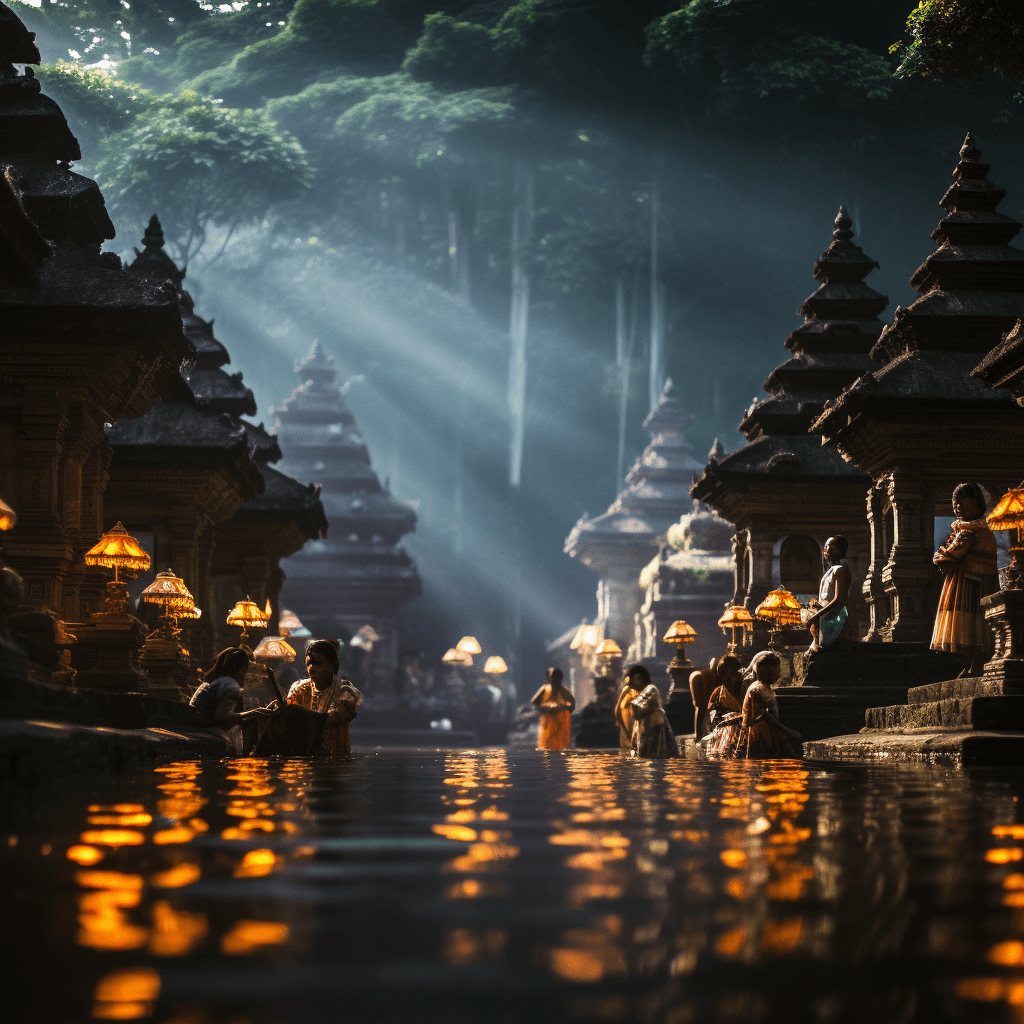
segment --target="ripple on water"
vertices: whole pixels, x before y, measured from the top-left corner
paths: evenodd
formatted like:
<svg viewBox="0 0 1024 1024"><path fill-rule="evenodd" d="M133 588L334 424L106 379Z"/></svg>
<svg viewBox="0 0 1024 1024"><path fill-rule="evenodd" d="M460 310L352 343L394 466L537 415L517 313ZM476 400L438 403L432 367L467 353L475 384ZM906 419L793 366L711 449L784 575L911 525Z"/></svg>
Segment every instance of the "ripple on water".
<svg viewBox="0 0 1024 1024"><path fill-rule="evenodd" d="M251 759L176 762L105 783L88 794L44 808L30 825L8 826L3 894L4 956L31 1021L137 1020L168 1024L263 1024L330 1021L462 1023L559 1021L698 1022L1024 1021L1024 773L960 772L935 767L829 767L785 761L756 763L634 762L612 753L485 751L377 750L347 760Z"/></svg>

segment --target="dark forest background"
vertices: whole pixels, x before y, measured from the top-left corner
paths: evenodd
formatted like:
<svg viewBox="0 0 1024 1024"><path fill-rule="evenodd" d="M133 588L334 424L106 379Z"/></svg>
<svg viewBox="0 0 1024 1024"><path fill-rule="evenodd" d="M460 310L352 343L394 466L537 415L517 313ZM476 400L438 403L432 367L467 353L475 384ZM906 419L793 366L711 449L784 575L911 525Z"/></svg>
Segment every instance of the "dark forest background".
<svg viewBox="0 0 1024 1024"><path fill-rule="evenodd" d="M664 376L671 376L694 421L689 437L700 459L718 435L730 451L742 442L735 425L784 350L840 202L851 212L858 242L881 265L867 281L897 304L913 301L907 278L935 246L929 237L964 134L974 132L1012 216L1024 214L1023 86L994 73L985 55L951 75L935 73L905 20L957 2L786 0L266 0L212 6L189 0L42 0L41 6L13 4L41 43L44 89L59 101L83 145L83 171L98 178L117 226L116 250L129 257L151 213L158 212L201 314L211 318L268 419L297 383L291 369L316 337L333 353L378 472L398 499L418 502L419 528L407 542L424 576L425 594L405 610L407 642L435 658L464 633L478 634L486 651L518 657L523 675L536 678L544 665L543 644L594 611L594 575L562 554L562 541L580 513L602 513L647 437L639 427Z"/></svg>

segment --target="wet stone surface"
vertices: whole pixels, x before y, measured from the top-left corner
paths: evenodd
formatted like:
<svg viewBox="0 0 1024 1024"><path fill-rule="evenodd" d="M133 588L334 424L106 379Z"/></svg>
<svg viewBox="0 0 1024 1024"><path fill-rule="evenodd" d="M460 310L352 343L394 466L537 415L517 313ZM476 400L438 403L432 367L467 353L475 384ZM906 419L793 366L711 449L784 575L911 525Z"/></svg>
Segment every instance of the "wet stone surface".
<svg viewBox="0 0 1024 1024"><path fill-rule="evenodd" d="M41 1022L133 1019L166 1024L265 1024L338 1021L504 1024L541 1021L800 1022L1014 1021L1024 1007L1024 772L911 766L827 767L796 763L635 763L618 753L366 750L347 761L265 760L182 761L114 779L3 825L2 955L18 1019Z"/></svg>

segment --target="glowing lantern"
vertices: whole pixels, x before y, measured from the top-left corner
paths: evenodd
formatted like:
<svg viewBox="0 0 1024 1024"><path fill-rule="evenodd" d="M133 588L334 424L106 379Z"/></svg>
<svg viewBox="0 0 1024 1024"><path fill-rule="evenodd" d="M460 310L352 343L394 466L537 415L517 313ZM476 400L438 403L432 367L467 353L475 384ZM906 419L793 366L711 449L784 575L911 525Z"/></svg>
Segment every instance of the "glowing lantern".
<svg viewBox="0 0 1024 1024"><path fill-rule="evenodd" d="M741 606L730 606L716 624L723 630L731 629L731 638L728 648L728 654L736 654L739 646L736 641L736 630L739 629L744 633L753 631L753 617L747 609Z"/></svg>
<svg viewBox="0 0 1024 1024"><path fill-rule="evenodd" d="M1020 560L1020 552L1024 549L1022 545L1021 532L1024 527L1024 481L1019 487L1008 490L986 517L990 529L1000 531L1017 530L1016 543L1010 546L1011 562L1005 573L1006 589L1024 589L1024 567Z"/></svg>
<svg viewBox="0 0 1024 1024"><path fill-rule="evenodd" d="M502 657L498 656L490 656L486 662L483 671L489 674L502 674L508 671L508 667Z"/></svg>
<svg viewBox="0 0 1024 1024"><path fill-rule="evenodd" d="M270 617L260 610L259 606L248 597L244 600L238 601L228 615L226 621L228 625L242 627L239 646L248 650L248 628L264 628Z"/></svg>
<svg viewBox="0 0 1024 1024"><path fill-rule="evenodd" d="M286 641L284 637L277 636L273 637L265 636L260 642L253 653L255 660L263 662L276 661L293 662L296 657L296 651Z"/></svg>

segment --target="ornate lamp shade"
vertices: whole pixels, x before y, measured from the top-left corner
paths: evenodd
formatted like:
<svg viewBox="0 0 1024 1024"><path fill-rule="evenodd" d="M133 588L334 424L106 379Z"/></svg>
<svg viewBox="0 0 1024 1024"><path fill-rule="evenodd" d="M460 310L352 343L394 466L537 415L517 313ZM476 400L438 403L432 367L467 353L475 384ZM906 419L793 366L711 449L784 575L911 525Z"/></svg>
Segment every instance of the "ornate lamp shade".
<svg viewBox="0 0 1024 1024"><path fill-rule="evenodd" d="M84 559L86 565L113 568L115 572L115 581L118 581L118 573L120 569L135 573L147 571L150 567L150 557L141 547L136 539L128 533L119 521L111 530L103 534L99 542L86 552Z"/></svg>
<svg viewBox="0 0 1024 1024"><path fill-rule="evenodd" d="M609 638L602 641L597 647L595 653L597 657L609 658L620 657L622 654L621 648L614 639Z"/></svg>
<svg viewBox="0 0 1024 1024"><path fill-rule="evenodd" d="M722 628L741 628L752 631L753 627L753 617L747 609L741 606L730 606L718 621L718 626Z"/></svg>
<svg viewBox="0 0 1024 1024"><path fill-rule="evenodd" d="M1015 591L1024 587L1024 566L1020 557L1024 549L1021 543L1021 531L1024 527L1024 482L1019 487L1008 490L985 518L991 530L1017 530L1017 543L1010 546L1011 564L1005 571L1006 587Z"/></svg>
<svg viewBox="0 0 1024 1024"><path fill-rule="evenodd" d="M171 569L158 573L153 582L143 590L139 600L161 605L165 616L172 617L182 616L195 609L194 599L180 578L176 577Z"/></svg>
<svg viewBox="0 0 1024 1024"><path fill-rule="evenodd" d="M589 624L584 621L578 629L570 645L570 650L580 650L597 647L601 641L600 634L600 627L595 624Z"/></svg>
<svg viewBox="0 0 1024 1024"><path fill-rule="evenodd" d="M229 613L226 620L228 625L241 626L240 645L243 649L247 649L248 633L248 628L264 628L269 618L259 607L257 603L248 598L238 602Z"/></svg>
<svg viewBox="0 0 1024 1024"><path fill-rule="evenodd" d="M178 613L178 617L182 619L197 620L202 617L202 610L197 607L193 603L191 607Z"/></svg>
<svg viewBox="0 0 1024 1024"><path fill-rule="evenodd" d="M697 633L689 624L682 620L677 620L671 625L666 633L662 638L664 642L678 644L681 650L681 645L697 641Z"/></svg>
<svg viewBox="0 0 1024 1024"><path fill-rule="evenodd" d="M457 644L455 649L471 656L481 654L482 650L480 645L476 638L471 636L464 636Z"/></svg>
<svg viewBox="0 0 1024 1024"><path fill-rule="evenodd" d="M444 664L456 666L467 667L472 666L472 657L467 653L460 651L456 648L451 648L443 655L442 660Z"/></svg>
<svg viewBox="0 0 1024 1024"><path fill-rule="evenodd" d="M279 627L283 636L307 637L312 636L311 631L303 625L297 615L293 612L287 609L282 609L280 613L279 622Z"/></svg>
<svg viewBox="0 0 1024 1024"><path fill-rule="evenodd" d="M240 626L244 629L251 627L258 628L264 625L269 617L260 609L257 603L248 598L238 601L229 613L226 620L228 625Z"/></svg>
<svg viewBox="0 0 1024 1024"><path fill-rule="evenodd" d="M801 606L797 598L786 589L777 589L770 592L767 596L756 608L754 614L758 617L772 622L776 628L801 623Z"/></svg>
<svg viewBox="0 0 1024 1024"><path fill-rule="evenodd" d="M753 631L753 617L747 609L741 606L730 606L716 624L724 631L728 628L731 632L731 637L728 647L728 654L736 655L739 646L736 641L736 631L739 627L742 631Z"/></svg>
<svg viewBox="0 0 1024 1024"><path fill-rule="evenodd" d="M293 662L296 657L296 651L286 641L284 637L274 637L266 636L260 642L252 654L257 661L278 661Z"/></svg>
<svg viewBox="0 0 1024 1024"><path fill-rule="evenodd" d="M503 658L499 656L490 656L486 662L483 671L489 674L503 674L509 670Z"/></svg>
<svg viewBox="0 0 1024 1024"><path fill-rule="evenodd" d="M17 519L17 514L7 503L0 499L0 531L6 531L12 529L16 523Z"/></svg>

